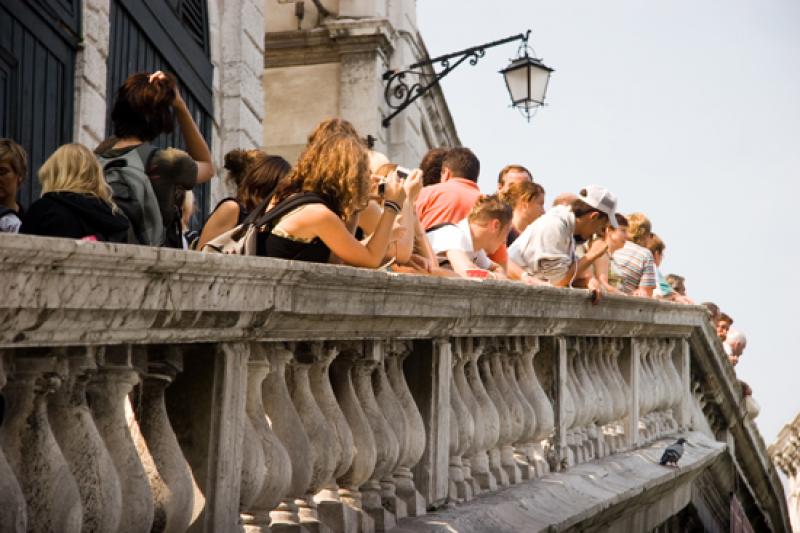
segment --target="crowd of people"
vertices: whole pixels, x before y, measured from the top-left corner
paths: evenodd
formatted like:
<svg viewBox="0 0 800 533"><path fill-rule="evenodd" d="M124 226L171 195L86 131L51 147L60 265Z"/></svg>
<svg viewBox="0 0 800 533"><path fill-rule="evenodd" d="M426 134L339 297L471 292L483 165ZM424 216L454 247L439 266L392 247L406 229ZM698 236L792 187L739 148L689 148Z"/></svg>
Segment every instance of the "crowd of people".
<svg viewBox="0 0 800 533"><path fill-rule="evenodd" d="M617 294L691 304L682 276L660 272L666 246L644 213L619 214L617 195L600 185L588 185L574 193L559 193L550 208L545 210L545 189L525 166L511 164L500 170L495 193L486 195L479 190L480 161L469 148L434 148L416 167L405 168L370 149L351 123L336 118L323 121L309 134L308 143L294 164L258 149L236 149L223 156L228 181L236 193L217 204L198 236L187 228L194 208L191 189L215 175L212 155L170 74L134 74L118 89L111 113L113 135L91 151L80 144L67 144L56 150L37 172L43 195L24 212L16 195L28 171L24 149L11 139L0 139L0 231L188 249L209 252L233 249L228 245L250 238L248 246L233 247L240 253L295 260L341 264L423 275L507 280L531 285L588 288L595 303L605 294ZM707 305L733 365L739 361L746 342L742 333L728 330L732 320L711 303ZM186 143L186 150L156 148L152 142L162 133L172 133L176 123Z"/></svg>

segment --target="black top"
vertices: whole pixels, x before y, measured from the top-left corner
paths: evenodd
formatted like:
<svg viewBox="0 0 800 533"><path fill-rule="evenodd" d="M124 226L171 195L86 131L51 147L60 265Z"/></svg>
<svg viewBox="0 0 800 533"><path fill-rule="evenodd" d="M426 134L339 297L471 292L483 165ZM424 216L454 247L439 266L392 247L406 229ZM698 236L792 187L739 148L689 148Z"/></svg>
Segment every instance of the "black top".
<svg viewBox="0 0 800 533"><path fill-rule="evenodd" d="M237 226L241 225L250 213L246 208L244 204L237 199L233 197L227 197L218 202L218 203L215 207L211 213L212 215L223 203L228 202L235 202L239 209L238 219L236 224Z"/></svg>
<svg viewBox="0 0 800 533"><path fill-rule="evenodd" d="M331 251L318 236L309 242L296 241L285 237L273 234L272 230L284 216L292 212L301 205L313 203L321 203L328 205L323 198L313 193L301 193L284 200L267 212L265 216L269 218L269 222L259 229L256 240L257 244L256 250L258 256L322 263L329 262Z"/></svg>
<svg viewBox="0 0 800 533"><path fill-rule="evenodd" d="M19 233L46 236L79 239L92 236L101 241L127 242L128 220L120 213L113 213L110 205L92 195L69 192L48 192L31 205L24 217Z"/></svg>

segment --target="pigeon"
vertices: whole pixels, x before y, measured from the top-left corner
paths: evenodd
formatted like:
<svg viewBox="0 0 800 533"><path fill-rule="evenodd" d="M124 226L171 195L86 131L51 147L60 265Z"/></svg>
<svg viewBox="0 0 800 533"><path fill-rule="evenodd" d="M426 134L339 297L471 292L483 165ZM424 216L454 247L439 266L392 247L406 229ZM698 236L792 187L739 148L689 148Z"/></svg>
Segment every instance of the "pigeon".
<svg viewBox="0 0 800 533"><path fill-rule="evenodd" d="M688 442L683 438L679 438L676 443L669 446L665 449L660 461L660 465L665 466L672 465L677 466L677 464L684 452L684 444Z"/></svg>

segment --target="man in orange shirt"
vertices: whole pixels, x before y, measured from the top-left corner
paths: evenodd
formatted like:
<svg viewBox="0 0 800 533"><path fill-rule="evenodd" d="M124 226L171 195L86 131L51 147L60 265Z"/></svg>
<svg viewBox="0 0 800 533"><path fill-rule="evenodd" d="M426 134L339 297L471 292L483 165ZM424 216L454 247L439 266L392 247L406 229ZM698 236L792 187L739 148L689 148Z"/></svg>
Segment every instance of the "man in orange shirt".
<svg viewBox="0 0 800 533"><path fill-rule="evenodd" d="M473 152L467 148L459 147L448 151L442 162L441 179L440 183L422 188L416 203L417 212L421 225L426 231L435 226L452 223L457 223L466 218L481 195L477 182L480 171L480 162Z"/></svg>

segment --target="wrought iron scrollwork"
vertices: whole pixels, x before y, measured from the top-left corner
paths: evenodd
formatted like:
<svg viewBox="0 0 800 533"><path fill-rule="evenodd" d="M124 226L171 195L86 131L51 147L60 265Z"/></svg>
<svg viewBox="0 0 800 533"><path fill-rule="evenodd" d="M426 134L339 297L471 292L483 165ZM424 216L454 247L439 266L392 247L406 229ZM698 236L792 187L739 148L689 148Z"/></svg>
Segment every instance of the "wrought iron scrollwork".
<svg viewBox="0 0 800 533"><path fill-rule="evenodd" d="M383 75L383 79L386 83L384 91L384 97L387 104L393 111L382 122L383 126L387 127L392 119L403 110L433 87L438 84L440 80L463 62L468 61L471 66L475 66L486 53L486 49L518 40L527 43L530 31L524 34L520 34L452 53L416 63L403 70L388 70ZM423 67L438 65L441 69L437 73L434 68L427 72ZM411 82L407 81L407 77L414 77L415 81Z"/></svg>

